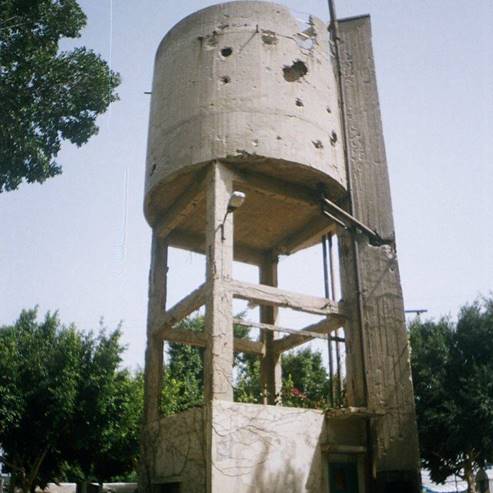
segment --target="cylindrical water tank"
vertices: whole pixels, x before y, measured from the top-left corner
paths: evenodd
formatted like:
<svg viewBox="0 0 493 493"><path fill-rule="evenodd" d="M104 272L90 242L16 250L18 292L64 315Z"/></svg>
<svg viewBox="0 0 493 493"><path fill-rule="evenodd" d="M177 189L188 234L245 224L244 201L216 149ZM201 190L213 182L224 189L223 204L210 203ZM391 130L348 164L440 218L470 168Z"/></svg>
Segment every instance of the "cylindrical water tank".
<svg viewBox="0 0 493 493"><path fill-rule="evenodd" d="M146 175L145 212L151 223L188 187L198 169L212 160L221 159L248 170L312 186L322 181L336 195L344 190L346 180L341 141L337 89L326 24L313 16L305 23L300 22L286 7L273 3L257 1L238 1L216 5L197 12L180 21L163 39L156 54L152 94Z"/></svg>

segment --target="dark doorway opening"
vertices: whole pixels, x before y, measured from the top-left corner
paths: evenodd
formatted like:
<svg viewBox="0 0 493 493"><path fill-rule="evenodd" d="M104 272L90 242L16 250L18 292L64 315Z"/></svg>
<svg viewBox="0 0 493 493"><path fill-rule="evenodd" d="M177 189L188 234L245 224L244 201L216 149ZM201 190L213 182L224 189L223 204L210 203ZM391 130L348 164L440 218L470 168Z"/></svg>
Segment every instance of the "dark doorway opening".
<svg viewBox="0 0 493 493"><path fill-rule="evenodd" d="M168 483L163 483L155 485L155 492L153 493L181 493L181 487L179 482L172 482Z"/></svg>
<svg viewBox="0 0 493 493"><path fill-rule="evenodd" d="M329 493L359 493L358 482L358 470L356 462L331 462L329 465Z"/></svg>

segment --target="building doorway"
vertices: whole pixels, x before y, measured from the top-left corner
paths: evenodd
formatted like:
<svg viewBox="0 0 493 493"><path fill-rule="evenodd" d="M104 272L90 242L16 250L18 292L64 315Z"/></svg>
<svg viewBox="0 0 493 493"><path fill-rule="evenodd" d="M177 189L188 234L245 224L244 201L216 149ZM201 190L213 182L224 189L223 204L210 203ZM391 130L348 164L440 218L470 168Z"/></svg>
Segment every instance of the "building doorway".
<svg viewBox="0 0 493 493"><path fill-rule="evenodd" d="M359 490L358 467L357 462L329 462L329 493L360 493Z"/></svg>

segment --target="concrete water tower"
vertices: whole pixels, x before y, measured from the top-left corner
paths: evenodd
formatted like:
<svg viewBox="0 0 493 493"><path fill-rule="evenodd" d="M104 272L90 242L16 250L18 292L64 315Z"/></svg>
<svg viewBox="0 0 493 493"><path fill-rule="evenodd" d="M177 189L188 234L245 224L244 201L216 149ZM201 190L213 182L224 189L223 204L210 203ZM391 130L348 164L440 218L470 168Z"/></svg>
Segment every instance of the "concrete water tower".
<svg viewBox="0 0 493 493"><path fill-rule="evenodd" d="M364 16L332 23L332 42L326 24L313 16L302 28L286 6L260 1L239 1L208 7L182 20L162 39L155 60L146 173L145 214L153 231L146 361L145 413L140 484L142 491L195 493L312 492L417 492L419 482L416 425L402 297L397 264L388 177L373 62L369 17ZM330 339L337 330L336 345L345 344L346 371L344 403L325 411L284 407L280 401L280 360L282 353L316 337ZM338 238L342 300L337 301L328 289L318 298L277 288L278 258L316 244L329 235ZM204 405L172 416L160 417L159 400L163 370L163 340L204 347ZM167 247L179 247L206 255L206 280L176 305L166 308ZM255 353L261 362L262 404L241 404L233 401L233 352ZM260 322L240 322L260 330L259 340L234 339L233 303L235 297L260 305ZM299 331L279 326L276 319L280 307L324 316L321 320ZM249 284L232 278L233 260L258 265L259 284ZM205 332L189 332L176 327L178 322L205 305Z"/></svg>

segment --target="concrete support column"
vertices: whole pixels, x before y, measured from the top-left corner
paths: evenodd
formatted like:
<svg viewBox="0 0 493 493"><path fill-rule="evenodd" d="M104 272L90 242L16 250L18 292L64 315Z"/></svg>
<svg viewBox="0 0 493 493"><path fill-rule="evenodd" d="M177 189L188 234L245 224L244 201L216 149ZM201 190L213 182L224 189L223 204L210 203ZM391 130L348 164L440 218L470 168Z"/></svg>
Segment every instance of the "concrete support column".
<svg viewBox="0 0 493 493"><path fill-rule="evenodd" d="M366 365L364 357L364 347L362 343L364 338L364 326L359 316L358 303L358 291L356 279L356 264L355 247L352 233L340 231L338 235L339 245L339 262L341 282L341 294L348 317L348 322L345 327L346 353L346 397L348 406L357 407L367 407L366 370Z"/></svg>
<svg viewBox="0 0 493 493"><path fill-rule="evenodd" d="M279 354L273 351L273 344L276 334L270 331L261 331L261 339L265 345L265 353L261 360L261 382L262 398L263 404L279 404L282 381L280 358ZM278 256L267 255L262 263L259 267L259 280L261 284L278 287ZM264 306L260 305L260 322L269 324L276 325L278 316L278 308L273 306Z"/></svg>
<svg viewBox="0 0 493 493"><path fill-rule="evenodd" d="M233 178L230 170L218 161L211 165L207 181L207 206L206 243L207 265L206 277L208 285L205 322L205 328L207 339L204 367L204 390L206 402L217 399L231 401L233 400L232 368L233 364L233 328L232 297L228 284L231 279L233 258L233 214L228 212L228 203L233 191Z"/></svg>
<svg viewBox="0 0 493 493"><path fill-rule="evenodd" d="M351 185L353 215L379 234L384 241L377 245L362 234L353 239L346 234L341 239L341 272L344 302L350 318L349 361L352 365L350 382L355 383L348 394L356 405L365 399L368 409L376 414L369 424L369 443L373 481L371 490L380 493L418 493L420 488L418 440L407 335L405 324L404 307L397 258L389 180L380 114L371 39L371 27L369 18L365 16L340 22L342 86L345 104L345 118L347 127L348 175ZM356 384L362 372L365 378L366 389ZM361 353L359 359L354 349Z"/></svg>
<svg viewBox="0 0 493 493"><path fill-rule="evenodd" d="M166 296L167 265L168 245L153 232L151 251L151 263L149 277L149 293L147 327L147 345L145 359L145 415L146 423L149 423L159 418L160 393L161 393L163 370L163 342L161 338L158 339L151 334L154 328L159 326L165 312Z"/></svg>
<svg viewBox="0 0 493 493"><path fill-rule="evenodd" d="M153 440L151 440L149 428L152 423L159 419L163 372L163 340L152 335L153 330L161 324L165 310L167 287L167 270L168 244L153 231L151 251L151 262L149 276L149 293L147 327L147 344L145 356L144 393L144 423L141 441L141 459L139 479L139 491L147 493L152 491L152 477L154 473L154 465L155 451L152 447Z"/></svg>

